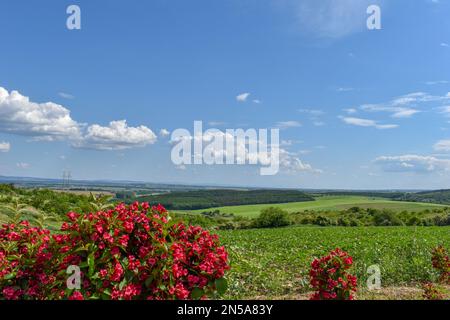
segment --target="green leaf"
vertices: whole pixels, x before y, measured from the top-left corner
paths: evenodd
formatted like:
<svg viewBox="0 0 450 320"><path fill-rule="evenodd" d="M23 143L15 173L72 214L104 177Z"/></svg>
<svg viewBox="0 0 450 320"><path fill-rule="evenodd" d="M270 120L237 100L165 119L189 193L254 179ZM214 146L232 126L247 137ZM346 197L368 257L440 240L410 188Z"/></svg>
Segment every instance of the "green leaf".
<svg viewBox="0 0 450 320"><path fill-rule="evenodd" d="M225 278L222 278L215 280L215 285L217 292L221 295L225 293L227 289L228 286L227 281Z"/></svg>
<svg viewBox="0 0 450 320"><path fill-rule="evenodd" d="M193 289L191 293L191 298L195 300L199 299L204 295L204 291L201 289L196 287L196 288Z"/></svg>
<svg viewBox="0 0 450 320"><path fill-rule="evenodd" d="M125 286L127 282L126 278L125 278L120 282L119 286L119 290L122 290L124 286Z"/></svg>
<svg viewBox="0 0 450 320"><path fill-rule="evenodd" d="M10 273L3 278L5 280L9 280L13 279L16 275L16 272L11 272L13 273Z"/></svg>
<svg viewBox="0 0 450 320"><path fill-rule="evenodd" d="M88 255L87 262L89 267L89 271L88 272L89 276L92 276L95 270L95 261L94 254L92 253Z"/></svg>
<svg viewBox="0 0 450 320"><path fill-rule="evenodd" d="M153 282L154 278L151 274L146 280L145 282L145 286L148 288L151 284Z"/></svg>

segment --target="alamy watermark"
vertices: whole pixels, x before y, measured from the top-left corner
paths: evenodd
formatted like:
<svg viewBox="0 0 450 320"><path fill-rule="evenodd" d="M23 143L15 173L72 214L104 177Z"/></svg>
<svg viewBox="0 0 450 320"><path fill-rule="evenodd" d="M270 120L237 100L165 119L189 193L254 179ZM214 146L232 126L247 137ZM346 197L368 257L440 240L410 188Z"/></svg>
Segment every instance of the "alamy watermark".
<svg viewBox="0 0 450 320"><path fill-rule="evenodd" d="M371 275L369 276L366 283L367 285L368 290L380 290L381 288L381 270L379 266L380 265L372 265L368 267L367 272L367 273Z"/></svg>
<svg viewBox="0 0 450 320"><path fill-rule="evenodd" d="M72 290L77 289L77 290L81 289L81 271L79 266L74 265L71 265L67 268L66 272L69 276L70 275L67 279L66 284L68 289Z"/></svg>
<svg viewBox="0 0 450 320"><path fill-rule="evenodd" d="M368 29L371 30L380 30L381 28L381 10L380 6L376 5L370 5L367 9L366 11L369 16L367 19L366 24Z"/></svg>
<svg viewBox="0 0 450 320"><path fill-rule="evenodd" d="M81 28L81 8L77 5L71 5L67 7L66 12L69 15L66 21L66 25L67 29L72 30L80 30Z"/></svg>
<svg viewBox="0 0 450 320"><path fill-rule="evenodd" d="M260 165L260 175L275 175L279 172L280 162L279 129L270 129L270 142L269 139L269 129L227 129L224 131L214 128L203 131L203 125L202 121L195 121L193 135L186 129L177 129L172 132L171 140L174 145L171 154L171 159L174 164L178 166L207 164L205 165Z"/></svg>

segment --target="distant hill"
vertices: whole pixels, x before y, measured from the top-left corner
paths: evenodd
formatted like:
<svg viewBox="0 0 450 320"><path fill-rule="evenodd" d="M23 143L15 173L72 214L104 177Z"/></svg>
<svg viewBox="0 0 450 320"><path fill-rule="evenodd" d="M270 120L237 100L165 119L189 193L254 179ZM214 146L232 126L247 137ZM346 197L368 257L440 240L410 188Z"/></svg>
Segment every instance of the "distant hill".
<svg viewBox="0 0 450 320"><path fill-rule="evenodd" d="M168 209L174 210L192 210L235 205L260 204L270 204L309 201L314 201L314 197L303 192L294 190L222 190L205 190L182 192L174 192L165 194L139 197L129 201L145 201L154 204L160 203Z"/></svg>
<svg viewBox="0 0 450 320"><path fill-rule="evenodd" d="M450 189L445 189L447 190L426 191L414 193L406 193L402 196L395 199L398 200L406 201L421 202L433 203L442 204L450 204Z"/></svg>

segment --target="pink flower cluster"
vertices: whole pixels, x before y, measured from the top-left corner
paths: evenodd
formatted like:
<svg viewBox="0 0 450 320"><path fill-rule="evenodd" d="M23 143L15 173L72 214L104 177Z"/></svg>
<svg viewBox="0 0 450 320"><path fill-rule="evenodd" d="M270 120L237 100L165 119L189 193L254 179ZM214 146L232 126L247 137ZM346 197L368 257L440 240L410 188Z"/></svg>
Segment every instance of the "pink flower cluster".
<svg viewBox="0 0 450 320"><path fill-rule="evenodd" d="M217 293L216 282L224 277L225 271L229 269L227 252L219 243L218 237L201 228L172 222L166 210L161 205L151 207L146 203L135 203L129 206L122 204L111 210L85 214L69 213L61 228L61 233L50 236L48 231L30 227L24 222L18 231L14 225L4 225L0 232L0 299L69 299L73 300L92 299L179 299L204 298ZM67 275L64 271L71 265L79 266L81 270L81 288L77 290L66 290ZM195 298L191 293L196 290Z"/></svg>
<svg viewBox="0 0 450 320"><path fill-rule="evenodd" d="M310 300L353 300L357 285L357 278L347 272L350 269L353 263L353 258L339 248L337 248L326 256L314 260L311 265L310 276L310 285L315 291Z"/></svg>

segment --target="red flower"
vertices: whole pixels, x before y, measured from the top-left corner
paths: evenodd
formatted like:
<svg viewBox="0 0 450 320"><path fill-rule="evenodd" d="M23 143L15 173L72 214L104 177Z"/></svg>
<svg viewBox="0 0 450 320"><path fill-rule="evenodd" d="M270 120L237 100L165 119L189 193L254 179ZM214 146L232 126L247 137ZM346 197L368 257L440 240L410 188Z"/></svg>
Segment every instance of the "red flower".
<svg viewBox="0 0 450 320"><path fill-rule="evenodd" d="M84 298L82 294L78 291L74 291L72 295L69 298L69 300L84 300Z"/></svg>
<svg viewBox="0 0 450 320"><path fill-rule="evenodd" d="M312 269L310 271L310 284L315 291L311 298L313 300L351 300L354 298L353 294L356 290L357 284L357 279L352 275L347 273L353 262L352 258L345 252L338 248L337 248L328 255L313 261L311 265Z"/></svg>
<svg viewBox="0 0 450 320"><path fill-rule="evenodd" d="M73 212L69 212L67 215L67 216L70 220L71 221L73 222L77 220L80 215L76 213Z"/></svg>

